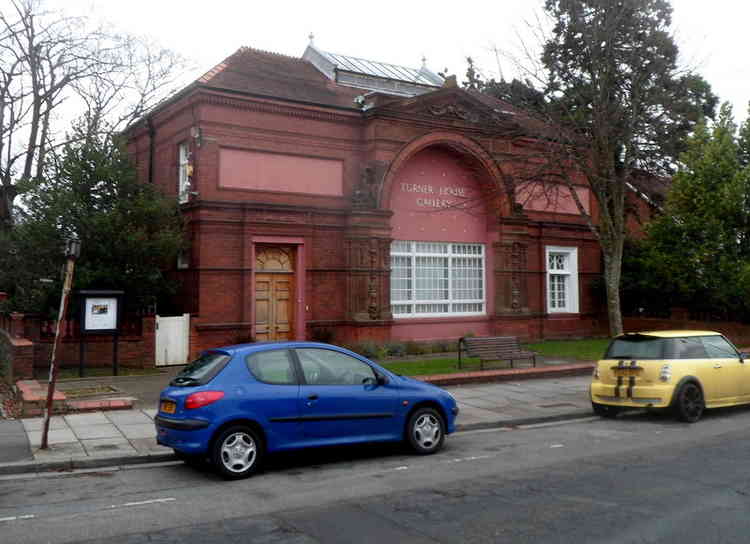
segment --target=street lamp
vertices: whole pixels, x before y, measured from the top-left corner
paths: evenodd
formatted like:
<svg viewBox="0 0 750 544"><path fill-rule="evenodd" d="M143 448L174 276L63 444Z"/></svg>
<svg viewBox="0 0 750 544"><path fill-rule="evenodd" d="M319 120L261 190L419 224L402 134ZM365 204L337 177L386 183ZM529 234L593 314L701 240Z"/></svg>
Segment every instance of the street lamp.
<svg viewBox="0 0 750 544"><path fill-rule="evenodd" d="M61 300L55 332L55 336L51 355L46 408L42 433L41 449L48 449L48 435L50 419L53 406L53 401L55 385L57 374L56 356L59 342L61 323L66 314L68 303L69 295L72 285L75 263L76 259L80 256L81 242L77 237L67 238L65 242L64 254L66 258L66 265Z"/></svg>

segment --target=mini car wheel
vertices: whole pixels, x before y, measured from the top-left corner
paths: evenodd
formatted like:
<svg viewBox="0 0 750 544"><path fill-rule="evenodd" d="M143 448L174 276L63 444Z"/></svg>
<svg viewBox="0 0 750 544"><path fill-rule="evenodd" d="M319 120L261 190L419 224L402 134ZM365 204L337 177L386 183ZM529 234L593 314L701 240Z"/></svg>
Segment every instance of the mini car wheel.
<svg viewBox="0 0 750 544"><path fill-rule="evenodd" d="M229 427L220 433L213 445L212 454L213 463L220 474L227 479L239 479L248 477L256 471L260 463L263 452L263 444L256 431L245 425L237 425Z"/></svg>
<svg viewBox="0 0 750 544"><path fill-rule="evenodd" d="M599 416L606 418L614 418L618 415L621 410L621 408L617 406L606 405L592 402L592 408L594 413Z"/></svg>
<svg viewBox="0 0 750 544"><path fill-rule="evenodd" d="M692 423L697 422L701 417L705 408L705 403L702 391L698 385L692 382L688 382L681 386L676 395L674 408L677 419L685 422Z"/></svg>
<svg viewBox="0 0 750 544"><path fill-rule="evenodd" d="M413 413L409 419L406 430L408 443L415 452L422 455L431 454L440 450L443 444L445 436L445 424L442 416L434 408L419 408Z"/></svg>

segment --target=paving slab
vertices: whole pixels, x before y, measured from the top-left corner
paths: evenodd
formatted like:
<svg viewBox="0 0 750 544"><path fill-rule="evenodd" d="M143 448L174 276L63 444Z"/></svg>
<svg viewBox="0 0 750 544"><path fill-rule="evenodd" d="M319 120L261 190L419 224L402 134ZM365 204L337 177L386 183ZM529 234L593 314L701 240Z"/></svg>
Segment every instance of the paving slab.
<svg viewBox="0 0 750 544"><path fill-rule="evenodd" d="M27 418L19 420L27 431L40 431L43 427L44 418ZM54 416L50 418L49 430L64 429L68 427L62 416Z"/></svg>
<svg viewBox="0 0 750 544"><path fill-rule="evenodd" d="M77 443L78 440L73 431L68 428L62 429L49 430L47 437L49 446L70 443ZM38 448L41 444L42 433L40 429L39 431L31 431L27 433L29 442L32 448L36 447Z"/></svg>
<svg viewBox="0 0 750 544"><path fill-rule="evenodd" d="M109 421L103 412L91 412L93 413L80 414L76 414L63 416L67 424L71 426L79 426L101 424L109 424Z"/></svg>
<svg viewBox="0 0 750 544"><path fill-rule="evenodd" d="M156 433L153 422L148 423L142 424L122 425L118 426L119 431L128 439L136 439L153 437Z"/></svg>
<svg viewBox="0 0 750 544"><path fill-rule="evenodd" d="M91 439L124 438L122 434L115 425L109 422L105 424L79 425L75 426L71 426L71 429L79 440Z"/></svg>
<svg viewBox="0 0 750 544"><path fill-rule="evenodd" d="M164 446L157 444L155 438L151 437L152 438L144 438L130 439L129 441L132 446L137 450L139 454L171 454L173 450Z"/></svg>
<svg viewBox="0 0 750 544"><path fill-rule="evenodd" d="M33 457L35 461L65 461L77 456L82 457L86 456L85 450L79 442L75 441L76 442L56 443L50 443L48 449L44 450L37 448L33 450Z"/></svg>
<svg viewBox="0 0 750 544"><path fill-rule="evenodd" d="M122 425L141 424L152 424L153 421L151 417L138 410L125 410L121 411L117 411L107 412L105 415L109 421L118 426Z"/></svg>

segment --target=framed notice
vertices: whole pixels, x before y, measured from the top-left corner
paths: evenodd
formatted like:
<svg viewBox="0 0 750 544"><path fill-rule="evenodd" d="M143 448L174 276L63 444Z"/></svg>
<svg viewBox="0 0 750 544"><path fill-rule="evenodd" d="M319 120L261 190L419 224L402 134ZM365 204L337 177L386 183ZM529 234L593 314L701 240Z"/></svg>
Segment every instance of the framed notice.
<svg viewBox="0 0 750 544"><path fill-rule="evenodd" d="M118 305L119 300L117 296L107 297L97 297L85 296L83 306L83 328L85 332L112 332L118 329Z"/></svg>

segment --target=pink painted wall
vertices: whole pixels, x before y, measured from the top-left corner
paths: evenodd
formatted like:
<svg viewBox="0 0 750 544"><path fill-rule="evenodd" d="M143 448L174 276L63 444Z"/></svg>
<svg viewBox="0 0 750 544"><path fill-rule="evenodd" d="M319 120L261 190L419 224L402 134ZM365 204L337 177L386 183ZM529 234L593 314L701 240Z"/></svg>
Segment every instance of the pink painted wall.
<svg viewBox="0 0 750 544"><path fill-rule="evenodd" d="M540 182L537 184L527 184L517 188L517 201L523 204L524 209L536 211L555 213L580 214L574 200L568 188L563 186L556 186L551 189L545 189ZM576 192L586 212L590 213L589 189L585 187L576 187Z"/></svg>
<svg viewBox="0 0 750 544"><path fill-rule="evenodd" d="M390 199L390 208L394 213L392 220L392 235L395 240L434 241L449 242L487 242L487 218L485 205L474 174L456 155L437 148L427 148L414 155L395 176Z"/></svg>
<svg viewBox="0 0 750 544"><path fill-rule="evenodd" d="M407 341L411 340L424 342L448 340L456 340L472 332L476 336L492 336L492 329L491 324L487 317L479 316L475 318L459 317L433 318L427 319L414 318L410 319L406 318L397 320L391 329L391 339L398 341Z"/></svg>
<svg viewBox="0 0 750 544"><path fill-rule="evenodd" d="M394 340L405 341L411 340L424 341L457 339L469 333L479 336L490 335L491 327L488 316L493 305L491 294L494 290L494 278L490 271L494 269L492 244L497 238L497 232L488 232L488 217L484 200L475 174L455 153L434 147L425 149L415 154L396 175L390 197L390 206L394 213L391 221L393 240L483 243L485 247L485 314L476 316L416 317L396 318L391 330L391 336Z"/></svg>
<svg viewBox="0 0 750 544"><path fill-rule="evenodd" d="M223 188L259 190L302 193L332 196L343 196L343 161L339 160L225 148L221 148L219 156L219 186Z"/></svg>

